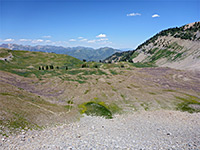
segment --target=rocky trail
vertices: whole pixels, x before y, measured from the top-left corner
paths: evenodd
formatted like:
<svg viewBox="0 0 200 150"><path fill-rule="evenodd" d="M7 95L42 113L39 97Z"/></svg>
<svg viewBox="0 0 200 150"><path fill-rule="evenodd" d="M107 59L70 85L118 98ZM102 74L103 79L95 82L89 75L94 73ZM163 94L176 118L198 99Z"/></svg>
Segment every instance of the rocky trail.
<svg viewBox="0 0 200 150"><path fill-rule="evenodd" d="M10 150L11 149L26 149L33 150L50 149L54 150L69 149L73 150L80 149L138 149L146 150L159 149L177 149L191 149L195 150L200 149L200 113L194 113L192 114L184 112L165 110L159 110L155 111L142 111L129 114L125 114L116 116L112 119L106 119L99 117L84 116L79 121L54 127L50 127L43 130L37 131L35 130L31 131L23 132L19 135L14 136L6 138L1 137L0 145L0 149Z"/></svg>

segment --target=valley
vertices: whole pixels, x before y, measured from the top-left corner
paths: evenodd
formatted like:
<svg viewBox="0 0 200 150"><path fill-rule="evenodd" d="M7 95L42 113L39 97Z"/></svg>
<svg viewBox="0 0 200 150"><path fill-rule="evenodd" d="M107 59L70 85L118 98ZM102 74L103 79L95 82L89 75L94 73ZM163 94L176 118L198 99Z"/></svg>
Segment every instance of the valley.
<svg viewBox="0 0 200 150"><path fill-rule="evenodd" d="M1 54L8 55L12 54L12 60L6 61L1 61L0 82L2 88L0 92L1 96L1 134L6 135L14 131L20 132L21 129L43 128L50 125L74 121L81 117L82 108L81 105L88 102L103 103L108 110L112 113L113 117L117 114L131 113L142 110L149 111L164 109L169 110L176 110L194 112L199 112L200 98L199 100L200 88L199 72L192 72L161 67L145 68L137 68L130 63L122 62L111 64L107 64L92 62L86 63L78 60L66 55L50 54L39 52L17 51L13 51L5 49L1 49ZM46 70L47 64L60 67L56 68ZM38 66L44 66L45 70L39 70ZM82 68L84 63L88 67ZM64 67L68 65L68 70Z"/></svg>
<svg viewBox="0 0 200 150"><path fill-rule="evenodd" d="M141 141L148 141L145 134L150 139L151 147L153 142L154 148L158 149L173 148L176 140L180 143L174 148L188 149L188 147L199 148L198 138L199 134L200 91L199 48L199 22L181 27L162 31L139 46L135 51L117 52L101 62L88 61L82 61L69 55L52 53L25 51L27 50L13 50L0 47L0 136L2 143L0 141L0 148L7 149L14 149L32 147L32 149L48 149L41 141L46 138L55 143L55 145L51 145L48 140L44 142L52 149L79 149L81 145L85 149L94 147L105 149L112 147L121 149L129 147L133 147L138 150L141 147L148 149L148 145ZM133 124L140 139L139 142L132 129L129 138L125 139L127 134L126 129L131 128ZM118 144L116 143L118 136L114 136L118 132L122 132L122 143ZM90 146L86 143L95 137L96 139ZM187 137L193 137L191 146L188 146L189 139ZM133 138L138 145L130 145ZM64 139L68 139L67 145L62 143ZM113 143L108 137L109 132L114 142ZM105 125L105 132L99 137ZM89 134L89 138L84 137L84 134ZM160 137L162 142L155 142ZM157 131L154 131L154 126L158 127ZM69 142L76 143L70 146ZM182 129L185 132L185 138L183 133ZM158 138L154 133L159 134ZM100 145L95 146L99 141ZM187 130L189 125L190 131ZM107 137L102 140L103 136ZM33 139L37 136L37 140ZM20 143L27 143L24 145Z"/></svg>

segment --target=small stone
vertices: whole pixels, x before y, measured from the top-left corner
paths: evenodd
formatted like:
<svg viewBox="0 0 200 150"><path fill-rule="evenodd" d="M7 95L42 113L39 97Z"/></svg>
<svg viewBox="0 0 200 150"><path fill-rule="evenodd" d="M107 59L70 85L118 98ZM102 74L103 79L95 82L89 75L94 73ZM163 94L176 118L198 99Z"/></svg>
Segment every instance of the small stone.
<svg viewBox="0 0 200 150"><path fill-rule="evenodd" d="M79 135L77 135L76 138L81 138L81 136Z"/></svg>
<svg viewBox="0 0 200 150"><path fill-rule="evenodd" d="M20 134L25 135L27 133L24 131Z"/></svg>
<svg viewBox="0 0 200 150"><path fill-rule="evenodd" d="M21 141L25 141L25 135L22 135L21 137Z"/></svg>
<svg viewBox="0 0 200 150"><path fill-rule="evenodd" d="M66 149L68 150L72 150L72 147L71 146Z"/></svg>
<svg viewBox="0 0 200 150"><path fill-rule="evenodd" d="M172 135L169 133L167 133L167 135Z"/></svg>

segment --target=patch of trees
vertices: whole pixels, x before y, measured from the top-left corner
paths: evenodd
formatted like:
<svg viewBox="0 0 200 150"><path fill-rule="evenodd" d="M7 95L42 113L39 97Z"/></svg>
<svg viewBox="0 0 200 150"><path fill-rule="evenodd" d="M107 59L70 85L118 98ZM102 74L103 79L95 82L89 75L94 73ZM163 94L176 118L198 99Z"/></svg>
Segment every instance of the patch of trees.
<svg viewBox="0 0 200 150"><path fill-rule="evenodd" d="M50 65L50 69L54 69L54 66L52 65Z"/></svg>
<svg viewBox="0 0 200 150"><path fill-rule="evenodd" d="M44 66L39 66L38 70L49 70L60 69L59 66L54 67L53 65L48 65ZM68 70L68 66L65 66L65 70Z"/></svg>
<svg viewBox="0 0 200 150"><path fill-rule="evenodd" d="M108 63L108 64L119 61L120 62L128 62L133 63L132 59L136 57L138 57L136 56L140 54L133 50L132 51L118 52L117 52L111 56L107 58L102 62L107 63Z"/></svg>

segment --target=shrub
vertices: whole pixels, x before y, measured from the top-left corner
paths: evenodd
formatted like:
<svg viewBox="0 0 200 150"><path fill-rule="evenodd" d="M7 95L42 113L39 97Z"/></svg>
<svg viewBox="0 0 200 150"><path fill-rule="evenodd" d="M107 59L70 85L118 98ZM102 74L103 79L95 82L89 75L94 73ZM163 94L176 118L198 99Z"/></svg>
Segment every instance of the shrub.
<svg viewBox="0 0 200 150"><path fill-rule="evenodd" d="M98 65L96 64L95 63L94 68L98 68Z"/></svg>
<svg viewBox="0 0 200 150"><path fill-rule="evenodd" d="M87 64L85 63L84 64L83 63L81 67L83 68L86 68L87 66Z"/></svg>
<svg viewBox="0 0 200 150"><path fill-rule="evenodd" d="M133 60L128 60L129 63L133 63Z"/></svg>
<svg viewBox="0 0 200 150"><path fill-rule="evenodd" d="M81 105L79 105L79 108L81 108L81 113L84 113L88 115L95 116L101 116L106 118L107 119L112 119L112 114L110 110L105 106L104 102L89 102L85 103Z"/></svg>
<svg viewBox="0 0 200 150"><path fill-rule="evenodd" d="M50 65L50 69L54 69L53 65Z"/></svg>

